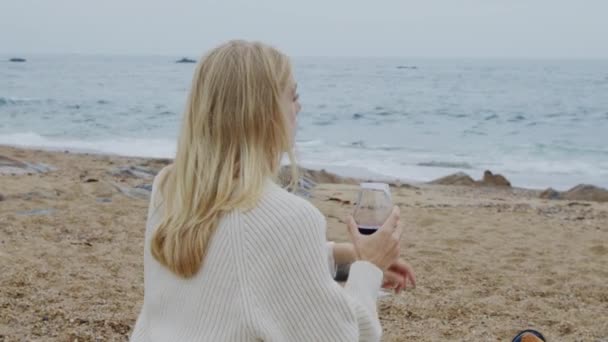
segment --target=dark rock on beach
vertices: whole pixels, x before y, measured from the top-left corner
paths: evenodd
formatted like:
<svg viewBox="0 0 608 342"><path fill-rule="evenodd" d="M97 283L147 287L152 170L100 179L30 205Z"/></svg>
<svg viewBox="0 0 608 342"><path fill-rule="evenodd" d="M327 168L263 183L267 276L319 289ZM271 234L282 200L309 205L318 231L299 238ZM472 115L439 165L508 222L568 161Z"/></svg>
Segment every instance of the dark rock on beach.
<svg viewBox="0 0 608 342"><path fill-rule="evenodd" d="M303 168L299 168L298 173L299 178L298 183L298 188L295 193L303 197L311 197L310 190L314 188L318 184L358 184L360 181L353 178L342 177L324 170L316 171L318 170L311 170ZM291 183L291 167L285 166L280 169L278 180L280 184L285 187Z"/></svg>
<svg viewBox="0 0 608 342"><path fill-rule="evenodd" d="M541 193L539 197L543 199L547 199L554 200L560 199L561 195L559 192L552 188L549 188L547 189Z"/></svg>
<svg viewBox="0 0 608 342"><path fill-rule="evenodd" d="M499 174L493 174L490 170L486 170L483 177L482 181L482 185L491 186L498 186L511 187L511 183L503 176Z"/></svg>
<svg viewBox="0 0 608 342"><path fill-rule="evenodd" d="M499 174L493 174L491 171L487 170L484 173L482 180L478 181L475 180L467 174L463 172L460 172L440 178L430 182L430 184L448 185L469 186L481 186L504 187L511 187L511 183L503 176Z"/></svg>
<svg viewBox="0 0 608 342"><path fill-rule="evenodd" d="M317 184L357 184L360 182L353 178L343 177L327 171L323 169L319 171L315 170L311 170L303 168L299 168L298 172L300 179L300 185L308 189L312 188ZM279 180L281 184L286 185L290 183L291 179L291 167L285 166L279 171Z"/></svg>
<svg viewBox="0 0 608 342"><path fill-rule="evenodd" d="M472 186L476 184L475 180L465 173L459 172L454 174L440 178L430 182L431 184L446 185Z"/></svg>
<svg viewBox="0 0 608 342"><path fill-rule="evenodd" d="M551 188L548 189L542 192L539 197L545 199L559 200L582 201L608 202L608 190L603 188L591 185L585 184L581 184L574 187L567 191L563 192L559 192Z"/></svg>
<svg viewBox="0 0 608 342"><path fill-rule="evenodd" d="M594 201L599 202L608 202L608 190L606 189L591 185L584 184L580 184L567 191L561 194L562 199L571 200Z"/></svg>

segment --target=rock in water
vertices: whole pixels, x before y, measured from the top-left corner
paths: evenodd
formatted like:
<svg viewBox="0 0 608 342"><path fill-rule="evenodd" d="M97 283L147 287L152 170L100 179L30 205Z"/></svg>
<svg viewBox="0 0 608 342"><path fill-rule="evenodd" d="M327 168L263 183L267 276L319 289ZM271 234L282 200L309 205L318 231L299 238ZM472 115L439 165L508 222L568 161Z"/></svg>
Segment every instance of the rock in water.
<svg viewBox="0 0 608 342"><path fill-rule="evenodd" d="M9 61L12 62L26 62L26 59L22 58L10 58Z"/></svg>
<svg viewBox="0 0 608 342"><path fill-rule="evenodd" d="M443 177L430 182L431 184L448 185L472 186L476 184L476 182L470 176L463 172L459 172L445 177Z"/></svg>
<svg viewBox="0 0 608 342"><path fill-rule="evenodd" d="M552 188L548 188L540 194L539 198L545 199L556 200L561 199L561 195L559 192Z"/></svg>
<svg viewBox="0 0 608 342"><path fill-rule="evenodd" d="M569 190L561 194L561 198L568 200L596 201L597 202L608 202L608 190L606 189L591 185L585 184L580 184Z"/></svg>
<svg viewBox="0 0 608 342"><path fill-rule="evenodd" d="M191 59L185 58L185 57L181 59L176 61L176 63L196 63L196 61Z"/></svg>
<svg viewBox="0 0 608 342"><path fill-rule="evenodd" d="M491 186L496 186L511 187L511 183L503 176L499 174L493 174L491 171L487 170L484 173L483 179L481 182L482 185Z"/></svg>

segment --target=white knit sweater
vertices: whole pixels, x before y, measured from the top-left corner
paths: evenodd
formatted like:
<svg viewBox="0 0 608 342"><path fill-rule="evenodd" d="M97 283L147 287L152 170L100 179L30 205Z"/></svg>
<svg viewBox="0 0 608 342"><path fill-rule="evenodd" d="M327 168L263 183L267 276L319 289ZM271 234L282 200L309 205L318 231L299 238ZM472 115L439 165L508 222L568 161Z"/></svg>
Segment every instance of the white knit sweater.
<svg viewBox="0 0 608 342"><path fill-rule="evenodd" d="M291 194L269 180L257 208L246 212L236 210L223 217L212 240L202 269L191 279L181 279L159 264L150 254L150 241L154 228L159 221L162 204L155 180L146 229L144 255L144 302L130 341L274 341L278 342L297 341L317 342L328 341L379 341L382 334L376 308L377 295L382 281L382 271L369 262L356 262L351 266L349 278L344 288L336 283L328 270L328 259L333 266L333 256L325 240L326 223L323 215L307 201ZM154 210L158 202L160 210Z"/></svg>

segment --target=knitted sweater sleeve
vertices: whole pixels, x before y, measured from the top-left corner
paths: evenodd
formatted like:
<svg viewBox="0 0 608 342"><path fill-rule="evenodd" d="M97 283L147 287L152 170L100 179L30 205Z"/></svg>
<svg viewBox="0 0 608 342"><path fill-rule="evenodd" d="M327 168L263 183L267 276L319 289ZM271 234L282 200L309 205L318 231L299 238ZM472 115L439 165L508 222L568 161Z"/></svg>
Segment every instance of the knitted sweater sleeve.
<svg viewBox="0 0 608 342"><path fill-rule="evenodd" d="M278 201L278 205L258 210L256 214L244 218L244 257L242 278L244 291L245 309L253 337L265 341L380 341L382 331L376 308L376 302L382 279L382 271L371 263L358 261L351 266L349 279L344 287L336 283L328 271L329 249L325 239L325 217L309 204L290 205L287 201ZM252 227L264 227L264 229L249 229Z"/></svg>

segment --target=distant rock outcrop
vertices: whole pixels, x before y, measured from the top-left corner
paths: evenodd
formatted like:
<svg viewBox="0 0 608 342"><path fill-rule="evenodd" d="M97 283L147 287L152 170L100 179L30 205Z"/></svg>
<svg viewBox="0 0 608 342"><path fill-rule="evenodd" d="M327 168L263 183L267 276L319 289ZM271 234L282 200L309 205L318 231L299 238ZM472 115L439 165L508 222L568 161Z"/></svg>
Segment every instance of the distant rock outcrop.
<svg viewBox="0 0 608 342"><path fill-rule="evenodd" d="M311 187L317 184L358 184L361 182L353 178L343 177L329 172L325 170L319 170L321 171L307 169L303 168L299 168L300 185L306 187ZM288 165L281 168L279 175L279 179L282 184L287 185L291 180L291 169Z"/></svg>
<svg viewBox="0 0 608 342"><path fill-rule="evenodd" d="M604 202L608 202L608 190L606 189L591 185L584 184L580 184L565 192L561 194L562 198L568 200L578 200L589 201Z"/></svg>
<svg viewBox="0 0 608 342"><path fill-rule="evenodd" d="M431 184L446 185L472 186L476 184L475 180L465 173L463 172L459 172L454 174L440 178L430 182Z"/></svg>
<svg viewBox="0 0 608 342"><path fill-rule="evenodd" d="M448 185L469 186L483 186L506 187L511 187L511 183L503 176L499 174L493 174L491 171L487 170L484 173L483 179L479 181L475 180L467 174L463 172L460 172L440 178L430 182L430 184Z"/></svg>
<svg viewBox="0 0 608 342"><path fill-rule="evenodd" d="M181 59L176 61L176 63L196 63L196 60L191 59L187 58L185 58L185 57Z"/></svg>
<svg viewBox="0 0 608 342"><path fill-rule="evenodd" d="M547 199L560 200L583 201L608 202L608 190L603 188L591 185L585 184L581 184L574 187L567 191L563 192L559 192L555 190L550 188L544 191L540 194L540 198Z"/></svg>
<svg viewBox="0 0 608 342"><path fill-rule="evenodd" d="M12 62L26 62L26 59L22 58L10 58L9 61Z"/></svg>
<svg viewBox="0 0 608 342"><path fill-rule="evenodd" d="M298 173L299 179L298 183L299 187L295 193L309 198L310 194L310 190L318 184L359 184L361 181L353 178L339 176L324 170L316 171L318 170L311 170L300 167ZM282 186L288 186L291 181L291 166L285 166L280 169L278 180Z"/></svg>
<svg viewBox="0 0 608 342"><path fill-rule="evenodd" d="M511 183L503 176L499 174L493 174L491 171L487 170L484 173L482 181L481 180L482 185L491 186L496 186L511 187Z"/></svg>

